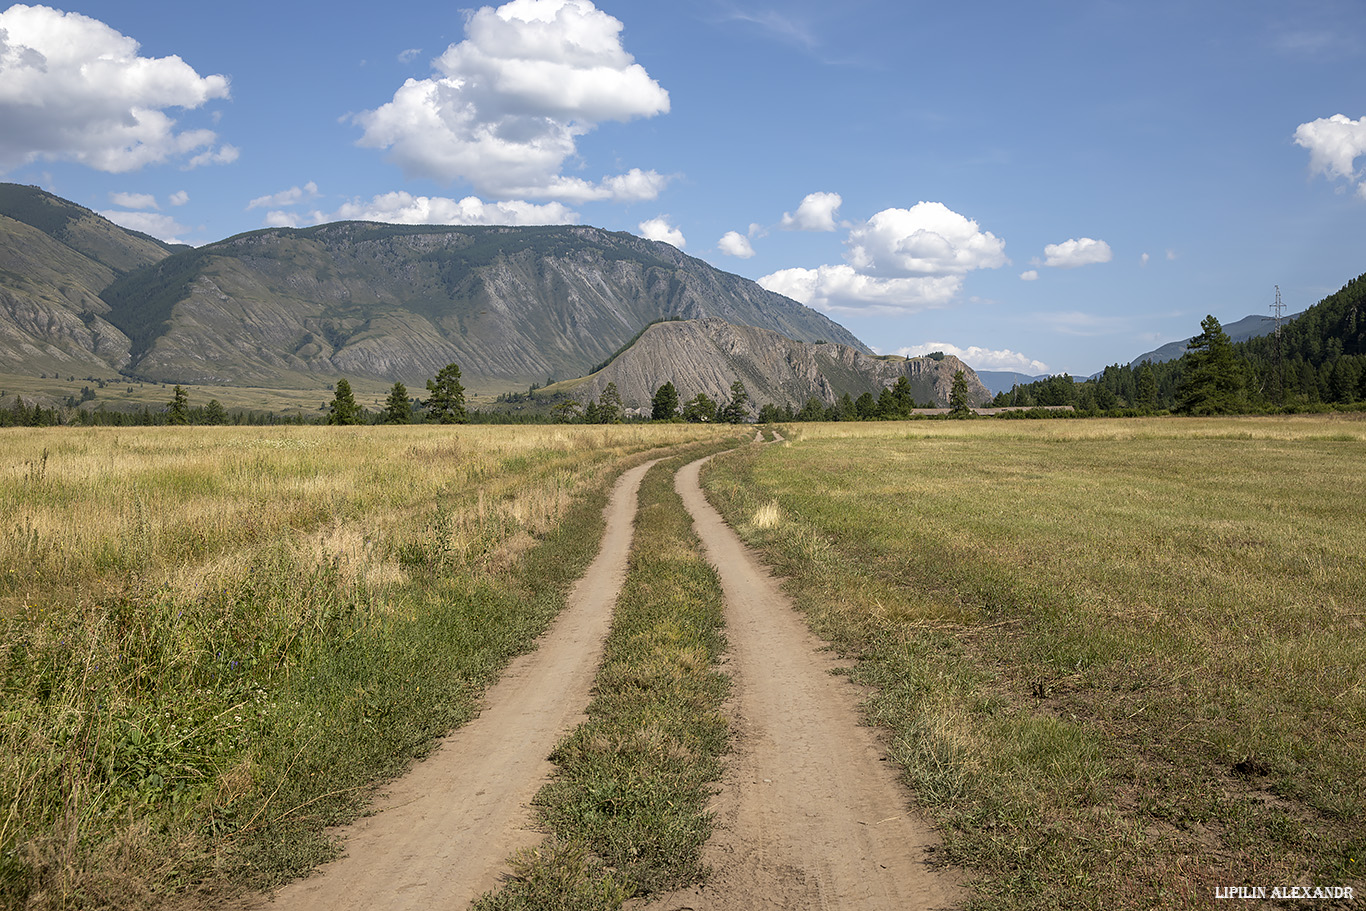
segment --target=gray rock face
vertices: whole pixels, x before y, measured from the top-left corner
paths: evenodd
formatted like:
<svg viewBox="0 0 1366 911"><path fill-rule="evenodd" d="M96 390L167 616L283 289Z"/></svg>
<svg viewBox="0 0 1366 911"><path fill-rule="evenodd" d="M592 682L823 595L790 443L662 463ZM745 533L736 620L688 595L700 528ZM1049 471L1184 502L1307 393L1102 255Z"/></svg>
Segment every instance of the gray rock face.
<svg viewBox="0 0 1366 911"><path fill-rule="evenodd" d="M992 396L970 368L951 355L941 359L872 355L851 346L833 343L817 344L795 341L770 330L710 319L664 322L649 327L636 342L601 370L576 384L565 384L565 392L583 402L597 398L609 383L615 383L626 407L648 408L655 391L666 382L673 382L684 402L701 392L722 403L729 401L732 382L742 381L755 408L771 403L799 408L813 397L832 405L845 393L855 398L867 391L875 396L902 376L908 377L915 400L948 406L955 371L962 370L967 380L971 405L988 401Z"/></svg>
<svg viewBox="0 0 1366 911"><path fill-rule="evenodd" d="M340 222L306 230L277 229L248 234L182 254L114 284L104 296L114 306L111 318L136 342L130 371L156 381L276 385L315 384L322 378L363 376L419 384L449 362L457 362L471 389L508 389L582 375L609 358L650 322L662 318L717 317L809 340L826 339L867 351L852 334L819 313L664 245L629 235L580 226L533 228L413 227Z"/></svg>

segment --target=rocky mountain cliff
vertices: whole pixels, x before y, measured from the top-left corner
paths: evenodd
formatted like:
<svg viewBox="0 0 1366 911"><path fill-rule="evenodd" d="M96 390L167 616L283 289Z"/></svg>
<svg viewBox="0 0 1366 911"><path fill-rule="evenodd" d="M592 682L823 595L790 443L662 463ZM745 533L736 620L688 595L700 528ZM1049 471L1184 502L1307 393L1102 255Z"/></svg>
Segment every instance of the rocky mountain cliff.
<svg viewBox="0 0 1366 911"><path fill-rule="evenodd" d="M740 379L756 408L771 403L799 408L813 396L831 405L846 393L855 398L867 391L875 396L903 375L909 379L914 400L948 406L955 371L962 370L967 378L971 404L981 404L992 397L975 373L957 358L875 356L852 346L831 342L816 344L795 341L774 331L712 319L660 322L649 327L637 341L594 375L548 388L547 393L561 392L582 402L597 398L608 383L615 383L626 407L648 407L655 391L666 382L673 382L683 401L702 393L722 403L729 401L731 383Z"/></svg>
<svg viewBox="0 0 1366 911"><path fill-rule="evenodd" d="M807 340L828 339L866 350L847 330L815 311L657 242L589 227L413 227L359 223L337 223L304 230L278 229L254 232L171 257L153 267L115 282L104 294L114 322L133 340L130 372L156 381L258 385L310 384L340 375L420 383L451 361L459 364L471 389L510 389L588 373L655 319L717 317Z"/></svg>
<svg viewBox="0 0 1366 911"><path fill-rule="evenodd" d="M171 254L171 248L147 236L122 229L93 212L32 187L0 183L0 363L5 371L78 373L116 371L129 363L131 343L125 333L107 320L111 308L98 295L120 276L158 262Z"/></svg>
<svg viewBox="0 0 1366 911"><path fill-rule="evenodd" d="M419 227L354 222L252 232L199 248L172 248L36 188L0 183L0 371L123 374L156 382L313 388L342 376L421 384L449 362L459 363L471 391L503 391L583 375L604 362L654 320L714 317L810 341L822 339L867 351L852 334L820 313L661 243L590 227Z"/></svg>

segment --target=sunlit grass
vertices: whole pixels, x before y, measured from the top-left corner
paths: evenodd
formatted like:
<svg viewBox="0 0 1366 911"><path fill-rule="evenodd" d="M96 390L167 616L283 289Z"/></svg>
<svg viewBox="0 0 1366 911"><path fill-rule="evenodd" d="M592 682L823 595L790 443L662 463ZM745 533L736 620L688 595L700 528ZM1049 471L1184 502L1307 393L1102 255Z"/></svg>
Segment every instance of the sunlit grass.
<svg viewBox="0 0 1366 911"><path fill-rule="evenodd" d="M1360 546L1366 531L1366 423L1347 417L794 426L789 447L723 457L707 481L733 521L770 555L821 633L862 657L856 677L878 688L869 711L895 734L892 749L920 799L943 826L951 859L979 872L982 908L1212 906L1215 885L1311 881L1360 886L1366 789L1366 568Z"/></svg>
<svg viewBox="0 0 1366 911"><path fill-rule="evenodd" d="M227 882L266 884L294 875L330 852L323 827L353 814L374 778L395 772L441 733L469 717L484 686L541 631L596 548L609 479L645 450L723 434L725 430L671 425L606 427L116 428L0 431L0 905L144 907L169 893Z"/></svg>

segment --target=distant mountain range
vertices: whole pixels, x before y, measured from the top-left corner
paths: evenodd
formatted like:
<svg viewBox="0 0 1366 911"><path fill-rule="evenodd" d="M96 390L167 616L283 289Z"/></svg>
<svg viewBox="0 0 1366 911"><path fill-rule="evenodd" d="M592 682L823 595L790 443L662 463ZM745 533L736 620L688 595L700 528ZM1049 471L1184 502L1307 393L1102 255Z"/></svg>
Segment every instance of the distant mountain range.
<svg viewBox="0 0 1366 911"><path fill-rule="evenodd" d="M812 309L663 244L591 227L436 227L344 222L303 229L265 229L197 248L174 247L121 228L88 210L35 188L0 184L0 355L5 372L118 373L155 382L312 389L343 376L420 384L449 362L459 363L470 390L501 391L581 376L598 368L654 320L712 318L765 329L795 341L835 343L869 356L871 351L844 328Z"/></svg>
<svg viewBox="0 0 1366 911"><path fill-rule="evenodd" d="M1048 378L1051 374L1029 375L1017 372L1003 371L984 371L980 370L976 372L981 381L993 396L1002 392L1007 392L1017 385L1022 385Z"/></svg>
<svg viewBox="0 0 1366 911"><path fill-rule="evenodd" d="M811 397L830 405L846 394L855 399L865 392L877 395L904 375L910 383L912 397L918 402L948 406L955 371L964 371L971 405L987 402L992 395L971 369L954 356L906 358L893 355L874 356L852 346L830 342L816 344L794 341L768 329L737 325L714 319L660 322L648 327L637 340L593 375L545 388L544 394L563 394L583 402L598 398L609 383L615 384L625 406L648 408L655 390L671 381L684 401L702 392L718 402L729 402L731 384L738 379L743 383L755 409L771 403L799 410Z"/></svg>

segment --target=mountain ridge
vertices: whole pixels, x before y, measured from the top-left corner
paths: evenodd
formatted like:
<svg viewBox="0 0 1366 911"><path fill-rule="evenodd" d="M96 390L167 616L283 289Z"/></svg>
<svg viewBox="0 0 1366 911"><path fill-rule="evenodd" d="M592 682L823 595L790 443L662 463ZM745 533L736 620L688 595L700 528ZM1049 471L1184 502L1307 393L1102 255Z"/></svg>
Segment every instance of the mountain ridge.
<svg viewBox="0 0 1366 911"><path fill-rule="evenodd" d="M648 409L654 392L666 382L672 382L684 401L702 392L719 403L729 402L731 383L742 381L755 409L770 403L799 410L813 396L829 406L846 394L855 399L865 391L876 396L903 375L909 380L913 399L948 406L955 371L962 370L967 378L970 403L982 404L992 397L973 370L954 356L905 358L894 355L873 355L832 341L818 344L791 340L774 331L709 319L659 322L646 328L641 337L595 374L547 387L543 394L561 394L584 401L598 398L609 383L615 384L625 406Z"/></svg>

